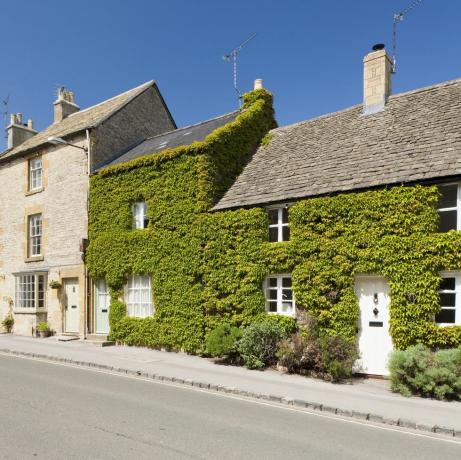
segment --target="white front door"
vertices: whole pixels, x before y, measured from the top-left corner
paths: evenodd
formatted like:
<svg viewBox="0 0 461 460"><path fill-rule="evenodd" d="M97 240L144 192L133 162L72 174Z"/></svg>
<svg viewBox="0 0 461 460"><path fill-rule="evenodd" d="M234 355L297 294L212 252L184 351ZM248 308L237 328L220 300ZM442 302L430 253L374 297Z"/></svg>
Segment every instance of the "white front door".
<svg viewBox="0 0 461 460"><path fill-rule="evenodd" d="M109 334L109 314L110 296L108 288L106 283L104 279L99 279L94 281L94 310L95 328L94 332L98 334Z"/></svg>
<svg viewBox="0 0 461 460"><path fill-rule="evenodd" d="M360 311L359 338L359 347L360 357L355 366L355 371L362 373L380 375L388 375L388 370L387 366L389 354L393 350L392 341L389 332L389 305L390 301L389 292L389 287L386 280L381 277L364 276L356 278L355 289L358 298Z"/></svg>
<svg viewBox="0 0 461 460"><path fill-rule="evenodd" d="M76 278L74 279L68 279L64 280L64 296L65 294L64 305L65 312L64 319L64 331L71 333L79 333L79 314L80 310L79 305L79 290L78 279Z"/></svg>

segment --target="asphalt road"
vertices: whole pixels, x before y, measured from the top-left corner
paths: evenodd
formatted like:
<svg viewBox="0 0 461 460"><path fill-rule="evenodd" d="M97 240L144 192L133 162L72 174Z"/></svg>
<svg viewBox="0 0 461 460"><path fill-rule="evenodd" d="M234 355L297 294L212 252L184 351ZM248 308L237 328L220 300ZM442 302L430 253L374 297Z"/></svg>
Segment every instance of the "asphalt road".
<svg viewBox="0 0 461 460"><path fill-rule="evenodd" d="M8 356L0 354L0 458L5 459L181 459L185 458L224 459L393 459L444 460L461 458L461 443L456 444L445 438L392 430L257 402L253 402L201 391L112 374Z"/></svg>

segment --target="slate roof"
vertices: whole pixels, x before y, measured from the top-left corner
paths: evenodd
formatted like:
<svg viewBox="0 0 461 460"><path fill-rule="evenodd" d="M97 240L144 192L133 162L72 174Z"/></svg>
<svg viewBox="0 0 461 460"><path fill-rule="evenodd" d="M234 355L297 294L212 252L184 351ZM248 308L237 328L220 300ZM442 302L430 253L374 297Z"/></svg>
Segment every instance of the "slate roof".
<svg viewBox="0 0 461 460"><path fill-rule="evenodd" d="M172 148L180 146L189 145L196 141L203 141L211 132L220 127L235 120L240 111L234 111L206 121L193 125L188 126L165 133L146 139L119 156L113 161L105 166L110 166L126 162L145 155L157 153L168 148Z"/></svg>
<svg viewBox="0 0 461 460"><path fill-rule="evenodd" d="M217 204L215 210L280 202L318 195L363 189L386 185L415 182L460 175L461 171L461 79L391 96L384 110L372 115L362 115L362 105L292 125L272 130L272 139L266 147L260 147L234 184Z"/></svg>
<svg viewBox="0 0 461 460"><path fill-rule="evenodd" d="M48 138L52 136L59 137L65 137L78 132L95 127L101 124L112 115L150 87L156 87L155 81L149 81L137 87L98 104L83 110L76 112L59 122L51 125L28 140L19 145L0 154L0 162L34 149L46 143Z"/></svg>

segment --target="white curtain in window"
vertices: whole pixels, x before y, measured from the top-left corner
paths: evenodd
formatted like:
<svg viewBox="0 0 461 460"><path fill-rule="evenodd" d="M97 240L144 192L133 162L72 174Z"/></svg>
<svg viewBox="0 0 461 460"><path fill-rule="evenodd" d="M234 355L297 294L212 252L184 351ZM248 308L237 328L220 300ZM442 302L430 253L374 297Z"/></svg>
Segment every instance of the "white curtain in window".
<svg viewBox="0 0 461 460"><path fill-rule="evenodd" d="M154 307L152 299L151 284L150 276L131 275L129 278L125 287L125 300L127 307L128 316L143 318L150 316L153 316L154 311Z"/></svg>

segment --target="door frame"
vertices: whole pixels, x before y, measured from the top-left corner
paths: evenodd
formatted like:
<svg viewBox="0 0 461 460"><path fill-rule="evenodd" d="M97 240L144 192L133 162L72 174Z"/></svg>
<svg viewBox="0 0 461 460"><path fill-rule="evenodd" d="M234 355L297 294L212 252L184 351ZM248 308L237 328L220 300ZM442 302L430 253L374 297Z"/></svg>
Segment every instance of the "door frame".
<svg viewBox="0 0 461 460"><path fill-rule="evenodd" d="M80 280L78 276L73 277L68 277L62 278L63 292L63 332L67 334L80 334L80 310L81 306L80 291ZM66 286L71 283L75 283L78 291L76 296L77 302L77 331L67 331L67 311L66 307L68 302L67 297Z"/></svg>
<svg viewBox="0 0 461 460"><path fill-rule="evenodd" d="M375 280L378 281L384 281L387 285L388 289L387 294L388 299L387 308L387 334L389 338L391 344L391 348L389 354L395 349L394 346L392 337L389 330L390 326L391 313L390 311L391 301L392 301L390 293L390 284L388 278L383 275L375 274L360 274L362 273L354 275L354 291L356 295L357 301L357 306L359 311L359 315L357 327L357 345L358 351L361 355L360 342L360 338L362 330L362 310L360 304L360 299L357 295L356 286L357 288L358 281L364 281L362 280L371 281ZM366 372L360 372L359 370L358 374L367 375L369 376L382 378L389 375L388 371L383 374L377 374ZM386 369L388 366L388 361L386 364ZM359 362L360 358L356 361Z"/></svg>

